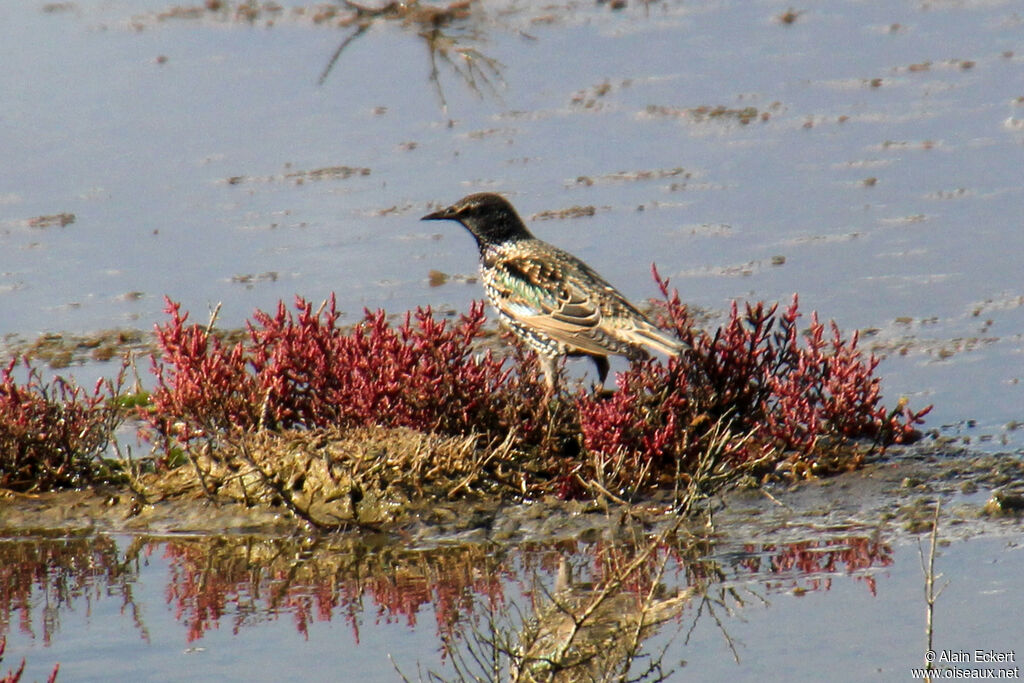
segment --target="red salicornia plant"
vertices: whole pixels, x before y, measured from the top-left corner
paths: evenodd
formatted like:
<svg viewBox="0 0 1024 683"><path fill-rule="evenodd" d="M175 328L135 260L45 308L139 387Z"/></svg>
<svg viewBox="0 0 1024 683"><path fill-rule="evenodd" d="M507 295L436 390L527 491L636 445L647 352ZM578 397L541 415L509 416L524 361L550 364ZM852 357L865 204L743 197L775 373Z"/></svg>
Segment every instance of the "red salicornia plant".
<svg viewBox="0 0 1024 683"><path fill-rule="evenodd" d="M113 432L120 420L117 409L109 401L118 391L111 382L99 379L91 392L68 379L59 376L48 382L30 361L13 358L0 373L0 488L26 491L85 485L94 480L99 460L103 455ZM20 372L25 379L16 378Z"/></svg>
<svg viewBox="0 0 1024 683"><path fill-rule="evenodd" d="M229 347L204 326L189 325L178 304L168 301L167 310L172 320L156 329L162 356L152 362L158 385L152 396L154 409L151 421L160 433L186 442L198 436L264 427L282 428L353 427L367 425L398 426L449 434L486 432L498 426L510 370L489 352L476 353L473 343L486 319L480 302L455 321L438 320L428 307L406 314L402 324L392 325L383 311L366 311L364 319L346 331L337 324L339 315L333 297L315 312L310 302L297 298L294 314L281 303L274 315L258 311L248 326L248 338Z"/></svg>
<svg viewBox="0 0 1024 683"><path fill-rule="evenodd" d="M608 397L584 390L546 402L533 354L516 344L505 358L479 348L485 320L483 303L475 302L465 314L448 320L423 307L393 323L383 311L368 311L354 326L342 328L333 296L317 309L300 297L291 309L281 302L273 313L257 311L238 341L228 341L210 326L191 324L177 303L167 300L168 321L155 327L159 352L152 361L155 384L150 403L141 414L169 457L178 448L216 447L261 430L344 430L367 426L398 427L444 435L479 435L478 448L502 446L516 461L512 466L494 462L496 486L515 480L515 495L610 493L621 496L663 485L707 488L742 471L758 474L779 469L798 475L854 466L863 458L862 443L881 446L913 440L928 408L913 413L902 401L891 411L882 404L876 358L859 350L857 333L845 339L835 324L824 325L814 313L802 331L796 296L785 310L759 303L732 307L726 322L714 331L697 328L678 295L654 270L662 296L656 318L685 344L685 350L666 362L650 359L617 376L618 390ZM102 381L90 392L61 377L46 383L30 364L20 367L14 359L0 373L0 486L25 490L88 484L102 468L101 457L121 413L117 407L124 369L116 382Z"/></svg>
<svg viewBox="0 0 1024 683"><path fill-rule="evenodd" d="M666 363L649 359L618 375L618 391L609 397L584 391L546 405L533 358L518 346L506 360L477 349L485 318L481 302L455 320L440 319L428 308L409 313L396 325L381 311L369 312L353 327L342 329L333 297L316 310L309 302L297 298L293 312L282 303L273 314L256 312L242 341L228 345L208 328L189 323L177 304L168 301L169 322L156 328L161 355L152 362L157 382L148 419L169 449L174 441L187 445L200 436L213 441L262 429L350 428L375 425L447 434L482 434L492 444L512 433L518 449L534 458L530 481L522 480L522 492L580 495L585 488L625 493L673 481L693 481L702 468L727 476L729 468L770 470L786 461L797 474L857 465L864 451L853 446L860 440L883 446L911 440L927 409L914 413L901 404L890 412L882 405L874 357L860 352L856 333L846 340L834 324L826 327L812 314L808 331L800 332L797 298L783 311L761 303L732 307L727 322L713 332L697 328L678 296L654 270L663 298L658 311L659 322L686 344L686 350Z"/></svg>
<svg viewBox="0 0 1024 683"><path fill-rule="evenodd" d="M851 440L869 439L881 446L913 440L928 408L914 413L903 405L889 412L881 403L880 379L873 375L879 359L859 351L856 332L846 341L833 322L828 331L813 313L808 331L799 333L797 297L780 316L776 306L747 305L742 313L734 302L727 322L713 332L697 329L675 290L654 269L654 275L663 296L659 318L662 325L673 330L688 348L666 364L655 361L640 363L618 376L618 391L606 401L582 392L576 398L584 446L590 451L627 460L626 472L649 472L656 476L667 468L688 473L714 440L723 458L737 465L756 461L774 453L773 460L788 458L809 463L824 452L835 453L838 446L848 447Z"/></svg>

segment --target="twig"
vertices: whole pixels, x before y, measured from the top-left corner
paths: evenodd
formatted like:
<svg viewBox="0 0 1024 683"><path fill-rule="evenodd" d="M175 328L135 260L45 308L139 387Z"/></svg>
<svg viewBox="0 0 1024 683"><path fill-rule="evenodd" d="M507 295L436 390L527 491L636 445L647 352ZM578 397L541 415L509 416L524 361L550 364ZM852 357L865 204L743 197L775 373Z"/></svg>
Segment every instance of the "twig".
<svg viewBox="0 0 1024 683"><path fill-rule="evenodd" d="M207 479L206 474L200 466L198 460L198 455L194 453L191 448L187 448L186 451L189 461L193 468L194 472L207 499L214 503L219 502L215 496L216 488L207 483ZM213 458L212 454L214 449L211 438L207 437L206 443L204 445L208 456L211 462Z"/></svg>
<svg viewBox="0 0 1024 683"><path fill-rule="evenodd" d="M126 445L125 450L127 454L123 453L118 439L112 439L111 444L116 458L125 472L129 489L136 497L140 504L145 504L149 501L145 490L145 486L141 483L140 474L140 469L136 464L133 458L130 445Z"/></svg>
<svg viewBox="0 0 1024 683"><path fill-rule="evenodd" d="M936 592L934 586L937 579L941 578L943 574L935 575L934 570L935 556L938 543L938 532L941 501L937 499L933 519L933 526L930 537L930 546L927 561L919 538L918 543L919 555L925 578L924 592L927 607L926 612L926 650L925 663L926 681L931 681L930 672L934 670L933 662L935 658L933 646L934 626L934 604L949 583L949 580Z"/></svg>
<svg viewBox="0 0 1024 683"><path fill-rule="evenodd" d="M263 432L266 428L266 419L270 412L269 408L272 391L272 387L268 386L264 394L259 410L259 418L257 428L257 432Z"/></svg>
<svg viewBox="0 0 1024 683"><path fill-rule="evenodd" d="M502 443L495 448L488 448L485 455L477 458L477 462L473 463L468 474L463 479L447 492L447 499L452 500L461 489L468 486L472 481L478 477L481 470L501 453L504 457L510 452L515 441L515 429L511 429ZM464 442L464 448L474 450L478 438L474 436Z"/></svg>
<svg viewBox="0 0 1024 683"><path fill-rule="evenodd" d="M598 592L585 609L577 613L554 601L557 608L565 612L572 617L573 625L556 649L553 661L559 663L564 662L567 654L575 641L581 629L604 602L620 590L625 581L629 578L645 564L650 556L656 551L660 544L681 526L683 518L679 517L675 522L673 526L660 534L658 538L653 539L626 567L616 572L615 576Z"/></svg>
<svg viewBox="0 0 1024 683"><path fill-rule="evenodd" d="M588 481L584 479L577 473L575 476L579 483L592 491L596 491L619 505L628 506L628 502L610 492L596 480L592 479Z"/></svg>
<svg viewBox="0 0 1024 683"><path fill-rule="evenodd" d="M762 494L775 504L778 506L782 507L791 512L793 511L792 508L779 500L769 492L762 487L760 490Z"/></svg>
<svg viewBox="0 0 1024 683"><path fill-rule="evenodd" d="M346 47L363 34L370 28L371 24L368 20L358 25L357 29L343 40L332 55L330 59L318 79L317 85L322 86Z"/></svg>
<svg viewBox="0 0 1024 683"><path fill-rule="evenodd" d="M208 324L205 330L206 336L210 335L214 327L220 311L222 306L222 302L218 302L214 308L211 312Z"/></svg>

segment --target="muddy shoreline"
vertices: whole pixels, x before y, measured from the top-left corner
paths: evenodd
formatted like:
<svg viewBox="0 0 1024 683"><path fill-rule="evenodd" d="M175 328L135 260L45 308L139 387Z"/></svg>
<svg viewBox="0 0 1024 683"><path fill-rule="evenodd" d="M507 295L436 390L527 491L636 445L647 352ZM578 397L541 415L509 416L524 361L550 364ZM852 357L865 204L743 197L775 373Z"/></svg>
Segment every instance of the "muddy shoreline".
<svg viewBox="0 0 1024 683"><path fill-rule="evenodd" d="M936 451L921 446L895 450L856 471L789 484L742 485L714 498L692 522L696 529L712 520L716 533L757 541L783 542L816 534L883 533L893 538L929 532L935 501L942 500L942 535L964 538L991 533L1019 533L1023 506L1024 462L1018 453L983 454L949 450ZM668 493L625 506L608 501L561 501L552 497L523 503L500 501L414 501L396 523L332 533L362 535L371 544L397 544L421 549L462 544L495 544L503 546L570 541L634 541L655 534L675 521ZM312 533L308 526L282 507L250 506L222 498L187 496L144 502L128 488L100 486L91 489L34 494L0 493L0 534L8 537L109 534L294 536Z"/></svg>

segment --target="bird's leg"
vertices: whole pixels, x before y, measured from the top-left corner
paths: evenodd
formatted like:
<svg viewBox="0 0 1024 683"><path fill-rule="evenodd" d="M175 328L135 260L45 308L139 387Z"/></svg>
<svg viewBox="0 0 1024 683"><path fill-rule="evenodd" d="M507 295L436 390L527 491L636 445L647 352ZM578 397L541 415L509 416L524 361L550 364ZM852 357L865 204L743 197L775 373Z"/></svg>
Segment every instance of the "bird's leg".
<svg viewBox="0 0 1024 683"><path fill-rule="evenodd" d="M592 393L596 396L602 396L605 392L604 384L610 369L610 365L607 356L601 356L595 355L591 357L596 367L598 375L598 381L593 384Z"/></svg>
<svg viewBox="0 0 1024 683"><path fill-rule="evenodd" d="M557 389L557 356L538 355L545 380L546 388L546 400L549 400L556 395Z"/></svg>

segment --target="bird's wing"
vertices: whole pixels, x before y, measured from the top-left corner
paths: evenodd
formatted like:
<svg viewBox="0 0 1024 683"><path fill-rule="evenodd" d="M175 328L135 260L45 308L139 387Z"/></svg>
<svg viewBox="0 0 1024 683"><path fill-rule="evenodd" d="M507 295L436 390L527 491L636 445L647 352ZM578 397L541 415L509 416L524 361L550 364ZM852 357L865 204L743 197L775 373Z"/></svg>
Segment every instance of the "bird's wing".
<svg viewBox="0 0 1024 683"><path fill-rule="evenodd" d="M602 355L625 352L624 341L604 325L609 297L614 296L632 313L636 310L597 274L573 257L560 253L553 259L550 254L537 255L529 252L507 255L490 263L491 285L497 294L495 304L500 311L517 321L571 347L574 351Z"/></svg>
<svg viewBox="0 0 1024 683"><path fill-rule="evenodd" d="M669 356L674 355L683 349L683 344L657 327L625 297L587 264L570 256L573 267L567 271L570 280L580 278L591 284L591 288L596 294L605 325L617 340L626 344L644 346Z"/></svg>

